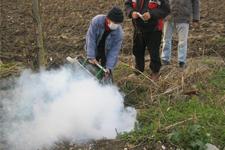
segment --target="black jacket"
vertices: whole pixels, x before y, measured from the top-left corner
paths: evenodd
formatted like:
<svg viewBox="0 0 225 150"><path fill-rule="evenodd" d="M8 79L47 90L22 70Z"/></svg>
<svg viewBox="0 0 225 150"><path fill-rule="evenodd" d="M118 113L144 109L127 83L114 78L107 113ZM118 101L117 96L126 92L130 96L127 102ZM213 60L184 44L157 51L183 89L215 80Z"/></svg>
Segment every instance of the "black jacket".
<svg viewBox="0 0 225 150"><path fill-rule="evenodd" d="M170 12L170 9L168 0L136 0L135 8L133 4L135 0L131 1L133 0L125 0L125 7L126 15L130 18L132 18L132 13L135 11L139 12L140 14L144 14L145 12L149 12L151 16L151 20L150 18L147 22L144 22L141 18L133 19L132 20L133 24L135 28L140 29L146 31L152 31L157 30L157 26L159 25L159 20L161 20L167 16ZM153 9L149 8L149 3L150 1L154 1L158 3L159 4L157 8Z"/></svg>

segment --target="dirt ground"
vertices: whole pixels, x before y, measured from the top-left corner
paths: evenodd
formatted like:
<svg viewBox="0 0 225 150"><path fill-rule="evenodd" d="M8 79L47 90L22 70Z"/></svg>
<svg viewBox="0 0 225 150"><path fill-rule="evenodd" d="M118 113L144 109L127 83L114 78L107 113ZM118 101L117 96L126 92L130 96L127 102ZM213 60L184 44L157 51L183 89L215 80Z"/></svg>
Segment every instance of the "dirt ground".
<svg viewBox="0 0 225 150"><path fill-rule="evenodd" d="M48 52L48 58L52 57L54 61L60 61L69 55L74 56L83 51L85 36L91 18L98 14L104 14L114 5L120 5L123 9L123 0L110 1L100 0L83 1L73 0L62 1L58 0L41 0L41 8L45 43L45 47ZM27 65L31 65L35 62L36 56L34 52L37 50L37 45L35 37L36 35L32 16L31 1L27 0L20 1L10 0L1 0L0 6L1 10L0 39L1 37L0 52L0 57L3 62L8 61L22 61ZM221 37L221 36L225 36L225 21L224 12L225 2L222 0L201 0L201 24L199 29L191 29L190 33L188 57L192 57L204 55L220 55L225 56L224 45L219 46L211 43L212 41ZM132 25L130 20L126 19L123 25L125 34L124 42L122 50L122 54L131 54L132 44ZM176 48L177 42L175 37L174 48ZM176 55L176 51L174 51L174 55Z"/></svg>
<svg viewBox="0 0 225 150"><path fill-rule="evenodd" d="M53 63L60 63L67 55L74 56L84 52L83 48L84 44L85 36L91 18L98 14L103 14L114 5L119 5L123 8L123 0L117 0L113 1L107 0L85 0L81 1L75 0L41 0L41 8L43 24L45 48L48 52L48 60L53 59ZM30 0L17 1L13 0L1 0L0 5L0 59L2 63L15 62L22 62L25 66L30 67L35 63L36 57L35 51L37 50L37 45L35 37L36 35L32 17L31 2ZM225 44L220 44L219 40L225 38L225 0L201 0L201 16L200 27L196 29L191 28L189 39L189 43L188 58L198 57L206 55L211 57L211 55L225 58ZM115 150L127 148L130 146L125 142L112 140L102 140L104 141L95 142L82 146L70 145L68 148L68 143L61 143L61 145L55 147L55 149L90 149L90 144L93 149L110 149ZM130 55L132 47L132 25L130 20L126 19L123 25L125 34L124 42L122 50L122 55ZM154 147L145 146L145 149L161 149L161 145L156 143ZM173 44L175 50L177 46L177 39L176 37ZM144 147L136 147L135 149L144 149ZM176 56L176 51L173 51L173 55Z"/></svg>

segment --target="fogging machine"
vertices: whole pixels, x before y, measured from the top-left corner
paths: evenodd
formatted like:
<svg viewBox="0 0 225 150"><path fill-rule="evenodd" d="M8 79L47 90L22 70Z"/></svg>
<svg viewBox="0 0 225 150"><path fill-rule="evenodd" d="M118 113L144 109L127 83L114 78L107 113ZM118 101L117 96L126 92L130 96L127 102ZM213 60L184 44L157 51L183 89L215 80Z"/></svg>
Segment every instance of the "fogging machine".
<svg viewBox="0 0 225 150"><path fill-rule="evenodd" d="M107 72L105 68L99 64L97 63L98 64L93 64L88 61L88 59L81 56L75 57L77 58L72 58L68 56L66 59L71 65L76 65L78 66L84 71L99 81L100 83L105 84L112 84L112 75L108 76L110 77L105 77L105 73Z"/></svg>

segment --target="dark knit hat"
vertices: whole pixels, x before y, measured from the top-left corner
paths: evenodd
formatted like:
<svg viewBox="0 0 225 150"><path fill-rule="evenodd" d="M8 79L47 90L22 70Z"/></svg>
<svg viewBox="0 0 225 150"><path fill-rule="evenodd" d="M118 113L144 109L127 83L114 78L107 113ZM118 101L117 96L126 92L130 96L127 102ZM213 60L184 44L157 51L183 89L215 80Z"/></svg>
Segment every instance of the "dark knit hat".
<svg viewBox="0 0 225 150"><path fill-rule="evenodd" d="M109 19L116 23L122 23L124 19L123 11L118 7L114 6L108 13L107 16Z"/></svg>

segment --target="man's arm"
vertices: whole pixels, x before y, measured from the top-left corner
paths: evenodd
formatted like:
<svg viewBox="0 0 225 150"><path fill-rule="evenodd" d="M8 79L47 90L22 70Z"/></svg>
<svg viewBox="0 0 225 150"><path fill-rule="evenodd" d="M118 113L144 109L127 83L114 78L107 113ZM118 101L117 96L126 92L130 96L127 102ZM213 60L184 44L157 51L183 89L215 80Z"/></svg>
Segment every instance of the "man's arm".
<svg viewBox="0 0 225 150"><path fill-rule="evenodd" d="M97 29L96 18L93 18L89 26L89 28L87 32L86 39L86 46L87 58L95 59L94 58L96 57L96 53L95 51L97 46L96 42L97 38L96 29Z"/></svg>
<svg viewBox="0 0 225 150"><path fill-rule="evenodd" d="M192 6L193 12L192 10L193 14L193 22L198 22L200 19L200 0L192 0Z"/></svg>
<svg viewBox="0 0 225 150"><path fill-rule="evenodd" d="M160 18L164 18L170 13L170 9L168 0L161 0L161 4L159 8L151 10L149 10L149 12L151 16L151 17L159 19Z"/></svg>

